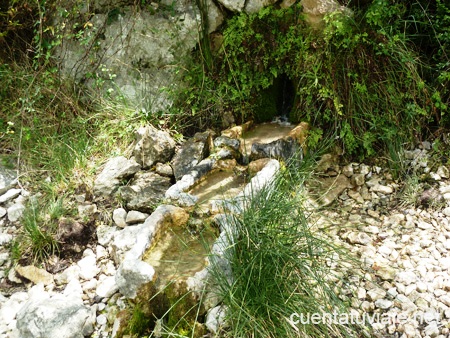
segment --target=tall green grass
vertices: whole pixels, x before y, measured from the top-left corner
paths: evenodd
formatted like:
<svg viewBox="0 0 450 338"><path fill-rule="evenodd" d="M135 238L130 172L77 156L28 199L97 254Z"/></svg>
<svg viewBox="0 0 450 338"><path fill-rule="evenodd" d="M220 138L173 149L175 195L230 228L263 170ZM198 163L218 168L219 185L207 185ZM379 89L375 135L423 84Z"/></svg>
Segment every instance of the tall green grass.
<svg viewBox="0 0 450 338"><path fill-rule="evenodd" d="M212 259L214 277L224 304L227 308L227 322L229 327L219 336L230 337L360 337L369 330L363 327L338 325L326 322L313 325L293 324L290 318L293 313L301 314L328 313L349 313L349 305L335 290L334 272L327 263L332 262L339 267L343 263L352 265L354 261L352 257L342 249L330 243L326 236L314 232L313 226L308 221L308 215L303 208L305 192L303 183L311 170L305 161L301 166L291 165L281 172L271 186L264 189L259 194L255 195L242 215L229 215L228 220L231 228L229 242L233 243L225 251L225 255L230 262L231 273L221 265L223 261Z"/></svg>

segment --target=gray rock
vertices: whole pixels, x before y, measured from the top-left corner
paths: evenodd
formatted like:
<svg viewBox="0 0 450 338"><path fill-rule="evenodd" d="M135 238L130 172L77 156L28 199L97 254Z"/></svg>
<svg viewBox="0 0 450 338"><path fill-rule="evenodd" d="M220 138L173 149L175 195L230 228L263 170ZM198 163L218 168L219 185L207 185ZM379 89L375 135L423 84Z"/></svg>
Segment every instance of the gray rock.
<svg viewBox="0 0 450 338"><path fill-rule="evenodd" d="M0 219L4 217L7 213L7 210L5 208L1 207L0 208Z"/></svg>
<svg viewBox="0 0 450 338"><path fill-rule="evenodd" d="M161 176L153 172L140 172L135 175L135 177L129 186L122 187L118 190L121 197L126 203L128 209L141 211L142 212L151 213L161 202L164 197L166 192L171 186L170 178Z"/></svg>
<svg viewBox="0 0 450 338"><path fill-rule="evenodd" d="M125 209L121 208L118 208L113 211L113 220L116 225L120 228L123 228L127 226L126 219L127 215L127 211Z"/></svg>
<svg viewBox="0 0 450 338"><path fill-rule="evenodd" d="M0 233L0 247L10 243L13 239L13 236L10 234Z"/></svg>
<svg viewBox="0 0 450 338"><path fill-rule="evenodd" d="M392 187L388 186L381 185L379 184L375 184L371 189L371 191L376 192L378 192L384 194L392 194L393 192L393 191Z"/></svg>
<svg viewBox="0 0 450 338"><path fill-rule="evenodd" d="M5 203L19 196L22 191L22 189L9 189L7 192L0 196L0 204L1 204Z"/></svg>
<svg viewBox="0 0 450 338"><path fill-rule="evenodd" d="M246 3L244 11L247 13L251 14L259 12L262 8L275 4L278 0L250 0L246 2Z"/></svg>
<svg viewBox="0 0 450 338"><path fill-rule="evenodd" d="M17 182L17 176L15 171L13 170L7 169L0 165L0 194L2 194L12 188Z"/></svg>
<svg viewBox="0 0 450 338"><path fill-rule="evenodd" d="M205 324L209 331L213 333L218 333L221 328L225 328L226 326L226 321L225 323L227 309L225 306L221 305L222 306L217 306L209 310L206 317L206 321Z"/></svg>
<svg viewBox="0 0 450 338"><path fill-rule="evenodd" d="M25 210L25 206L23 204L17 203L15 204L14 204L7 209L7 216L9 221L14 223L15 222L19 221L22 217L23 214Z"/></svg>
<svg viewBox="0 0 450 338"><path fill-rule="evenodd" d="M78 213L80 217L84 218L88 218L92 216L97 213L97 205L93 203L87 203L85 202L79 205L78 206Z"/></svg>
<svg viewBox="0 0 450 338"><path fill-rule="evenodd" d="M360 186L364 185L365 181L365 175L360 173L361 174L354 174L351 179L353 185Z"/></svg>
<svg viewBox="0 0 450 338"><path fill-rule="evenodd" d="M125 260L120 266L116 274L115 278L116 284L121 294L128 298L133 299L137 296L137 293L142 286L152 281L155 275L155 271L153 267L147 263L140 260Z"/></svg>
<svg viewBox="0 0 450 338"><path fill-rule="evenodd" d="M184 175L188 173L204 159L209 155L211 139L211 132L207 132L195 134L193 138L189 139L182 145L180 149L176 154L171 162L175 177L177 181L181 179Z"/></svg>
<svg viewBox="0 0 450 338"><path fill-rule="evenodd" d="M171 177L174 176L173 170L170 164L166 163L165 164L161 163L157 163L155 168L155 172L160 175L163 176Z"/></svg>
<svg viewBox="0 0 450 338"><path fill-rule="evenodd" d="M372 241L372 239L366 233L362 232L353 232L349 234L347 238L349 242L353 244L357 244L366 245L371 243Z"/></svg>
<svg viewBox="0 0 450 338"><path fill-rule="evenodd" d="M118 230L115 226L111 226L101 225L97 227L97 238L98 244L103 245L101 246L107 247L108 245L112 240L114 236L114 235Z"/></svg>
<svg viewBox="0 0 450 338"><path fill-rule="evenodd" d="M441 177L448 179L450 177L449 170L448 168L444 166L440 166L437 171L436 174L440 176Z"/></svg>
<svg viewBox="0 0 450 338"><path fill-rule="evenodd" d="M167 199L178 200L186 192L193 187L196 182L202 177L212 170L213 167L216 162L213 158L210 157L203 160L196 166L192 169L190 173L185 175L178 181L173 185L166 191L165 196Z"/></svg>
<svg viewBox="0 0 450 338"><path fill-rule="evenodd" d="M290 137L286 137L288 138L276 140L272 142L263 144L261 143L253 143L251 148L250 159L252 161L263 158L269 158L286 161L293 157L296 153L300 151L300 147L296 141L296 140Z"/></svg>
<svg viewBox="0 0 450 338"><path fill-rule="evenodd" d="M379 308L386 310L384 309L389 309L393 304L393 302L386 299L378 299L375 301L375 305L378 309Z"/></svg>
<svg viewBox="0 0 450 338"><path fill-rule="evenodd" d="M224 16L223 14L214 2L213 0L207 0L208 20L208 33L211 33L217 30L218 27L222 24L224 20Z"/></svg>
<svg viewBox="0 0 450 338"><path fill-rule="evenodd" d="M95 321L95 316L89 308L83 304L82 300L74 297L65 297L57 295L51 298L43 299L30 299L17 314L17 327L20 333L20 338L34 338L38 337L55 338L80 338L89 336L92 334Z"/></svg>
<svg viewBox="0 0 450 338"><path fill-rule="evenodd" d="M239 151L240 147L240 141L236 139L225 136L220 136L214 139L214 145L216 148L225 147L229 148L235 151Z"/></svg>
<svg viewBox="0 0 450 338"><path fill-rule="evenodd" d="M396 281L405 285L408 285L416 282L418 278L416 274L414 272L410 271L402 271L398 273L396 277Z"/></svg>
<svg viewBox="0 0 450 338"><path fill-rule="evenodd" d="M378 287L374 287L376 288L371 289L367 292L367 296L373 301L376 301L382 299L386 296L386 291Z"/></svg>
<svg viewBox="0 0 450 338"><path fill-rule="evenodd" d="M245 4L245 0L218 0L218 2L231 11L236 12L241 12L243 9Z"/></svg>
<svg viewBox="0 0 450 338"><path fill-rule="evenodd" d="M110 298L112 295L118 291L118 287L116 283L116 280L115 276L108 276L102 280L97 284L96 291L96 295L102 298Z"/></svg>
<svg viewBox="0 0 450 338"><path fill-rule="evenodd" d="M141 223L145 221L145 220L149 215L145 213L140 212L135 210L132 210L128 212L126 219L126 223L128 224L132 224Z"/></svg>
<svg viewBox="0 0 450 338"><path fill-rule="evenodd" d="M80 268L80 277L85 280L90 280L94 278L100 271L96 264L96 256L93 254L85 257L80 260L77 264Z"/></svg>
<svg viewBox="0 0 450 338"><path fill-rule="evenodd" d="M141 165L143 169L148 169L156 163L159 162L166 162L170 160L174 153L176 143L166 131L159 130L150 125L139 128L136 132L136 136L137 142L133 153L136 161Z"/></svg>
<svg viewBox="0 0 450 338"><path fill-rule="evenodd" d="M107 163L104 168L100 174L99 174L94 183L94 194L101 196L109 196L114 193L121 184L121 180L133 176L136 172L140 170L140 165L133 159L129 160L122 156L121 156L110 159Z"/></svg>

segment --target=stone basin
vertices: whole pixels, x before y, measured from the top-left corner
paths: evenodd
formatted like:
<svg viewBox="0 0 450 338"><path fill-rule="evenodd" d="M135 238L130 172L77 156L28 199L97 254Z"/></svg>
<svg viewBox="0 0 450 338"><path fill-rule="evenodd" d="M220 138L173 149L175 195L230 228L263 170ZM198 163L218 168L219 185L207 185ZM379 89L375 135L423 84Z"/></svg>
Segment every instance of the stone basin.
<svg viewBox="0 0 450 338"><path fill-rule="evenodd" d="M199 182L195 186L189 193L190 194L198 198L198 204L205 204L211 200L218 200L231 198L239 194L244 188L246 181L245 177L241 174L237 174L232 171L214 170L209 173Z"/></svg>
<svg viewBox="0 0 450 338"><path fill-rule="evenodd" d="M199 234L192 234L187 227L176 227L167 230L161 237L154 247L147 251L142 260L151 265L155 270L159 285L165 285L174 279L186 278L192 276L206 266L206 258L216 237L213 231L207 227Z"/></svg>
<svg viewBox="0 0 450 338"><path fill-rule="evenodd" d="M243 133L242 140L244 151L246 155L250 155L252 145L255 143L260 143L264 144L272 142L283 138L287 136L295 127L295 125L283 124L272 122L270 123L263 123L255 126L251 129Z"/></svg>

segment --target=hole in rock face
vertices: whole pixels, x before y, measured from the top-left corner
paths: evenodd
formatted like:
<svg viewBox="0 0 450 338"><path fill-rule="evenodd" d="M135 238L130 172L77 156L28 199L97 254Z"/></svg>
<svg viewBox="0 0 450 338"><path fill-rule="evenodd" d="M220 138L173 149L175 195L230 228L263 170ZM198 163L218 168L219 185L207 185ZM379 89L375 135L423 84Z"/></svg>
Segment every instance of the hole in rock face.
<svg viewBox="0 0 450 338"><path fill-rule="evenodd" d="M294 83L286 74L282 74L273 80L273 84L266 89L260 91L256 102L254 116L257 123L273 121L277 116L283 122L287 122L289 119L291 111L293 107L295 95L295 88Z"/></svg>
<svg viewBox="0 0 450 338"><path fill-rule="evenodd" d="M277 103L278 112L278 116L280 116L281 121L286 122L289 120L291 110L293 106L295 95L295 88L293 82L289 79L287 75L283 74L279 77L279 92L277 98L278 102Z"/></svg>

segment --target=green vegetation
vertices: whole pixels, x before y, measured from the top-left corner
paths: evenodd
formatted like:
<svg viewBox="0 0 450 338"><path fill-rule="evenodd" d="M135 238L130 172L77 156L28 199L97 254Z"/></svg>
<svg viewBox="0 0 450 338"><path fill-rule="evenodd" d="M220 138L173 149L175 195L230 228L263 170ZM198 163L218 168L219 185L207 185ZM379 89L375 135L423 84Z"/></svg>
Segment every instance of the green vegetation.
<svg viewBox="0 0 450 338"><path fill-rule="evenodd" d="M268 7L253 15L243 13L230 15L221 32L223 40L219 48L210 48L205 0L194 1L201 10L203 30L197 50L181 69L180 74L185 84L170 92L177 101L171 110L158 116L131 110L119 92L116 96L114 74L95 59L96 70L80 76L93 86L90 90L62 75L55 64L54 50L66 39L95 51L99 31L89 20L91 13L80 11L84 3L76 1L71 9L60 9L56 1L11 0L2 2L0 9L0 164L18 168L26 189L43 193L42 200L30 202L24 215L22 232L10 247L14 260L28 259L38 264L61 250L57 232L59 218L72 215L71 196L80 191L88 192L98 165L111 155L124 154L134 137L133 132L140 123L151 122L186 133L222 128L222 116L231 111L238 123L253 119L266 122L279 112L280 78L287 77L295 87L294 103L289 114L292 122L307 121L313 126L308 140L314 145L320 142L324 134L335 134L345 154L357 158L371 157L385 151L396 179L410 175L402 165L404 145L431 135L442 136L450 126L450 5L443 0L427 1L372 0L356 6L349 1L353 14L335 13L326 17L322 29L313 29L307 24L299 3L287 9ZM331 275L330 262L336 263L336 253L343 264L349 259L345 253L314 232L302 207L302 189L306 173L287 167L272 186L256 197L242 217L232 218L236 232L234 245L229 249L233 280L216 271L230 326L223 334L232 337L317 337L321 336L352 337L366 334L365 328L327 325L293 325L287 319L293 312L306 313L344 311L348 309L347 299L335 292L334 286L347 283ZM177 299L166 300L169 304L168 336L192 335L203 330L190 327L200 311L192 303ZM131 310L129 332L137 335L150 333L154 318L163 316L161 308L144 308L141 302ZM406 206L415 203L427 180L413 175L407 182L401 198ZM121 9L113 8L108 13L108 25L118 19ZM156 11L153 2L140 1L140 10ZM174 10L175 2L161 7L169 16ZM436 155L447 157L442 162L448 164L448 155L444 147ZM54 15L62 19L59 26L54 25Z"/></svg>
<svg viewBox="0 0 450 338"><path fill-rule="evenodd" d="M418 0L407 6L397 1L378 0L360 8L355 8L351 15L337 12L326 17L323 29L313 29L306 23L299 4L287 9L265 8L256 14L248 15L244 13L236 15L229 20L223 32L223 44L215 56L215 67L205 74L205 68L191 68L184 79L192 84L182 98L186 104L185 113L193 119L212 119L213 123L222 110L232 111L238 120L254 119L265 120L264 114L271 113L258 108L265 105L270 110L272 106L270 90L282 74L286 74L296 85L295 104L290 115L293 122L307 120L313 126L325 131L334 131L338 136L347 155L372 156L381 150L385 150L393 138L408 142L418 139L434 126L446 127L449 94L448 75L450 60L447 54L450 34L447 26L449 7L439 0L435 9L424 8ZM430 57L424 57L420 50L420 43L430 49ZM433 38L432 48L424 43L431 34ZM421 29L422 36L412 28Z"/></svg>
<svg viewBox="0 0 450 338"><path fill-rule="evenodd" d="M23 228L20 234L13 244L13 258L15 262L29 259L34 263L39 263L45 261L52 255L58 254L60 245L57 239L58 224L60 216L70 214L70 210L66 210L61 199L56 199L55 201L45 204L35 200L28 204L22 219Z"/></svg>
<svg viewBox="0 0 450 338"><path fill-rule="evenodd" d="M240 216L229 215L228 219L231 225L230 236L235 243L226 249L225 255L231 263L231 271L224 269L220 260L212 258L215 280L219 287L219 292L227 309L227 322L230 327L222 332L224 337L353 337L364 334L365 328L322 323L317 325L292 324L289 320L292 313L347 313L349 304L343 296L338 294L334 285L344 285L346 281L334 275L329 263L353 265L349 254L331 244L313 225L308 223L308 214L304 209L304 181L312 171L306 160L300 168L296 165L287 168L278 176L272 185L253 198L245 212ZM355 268L352 273L357 273Z"/></svg>

